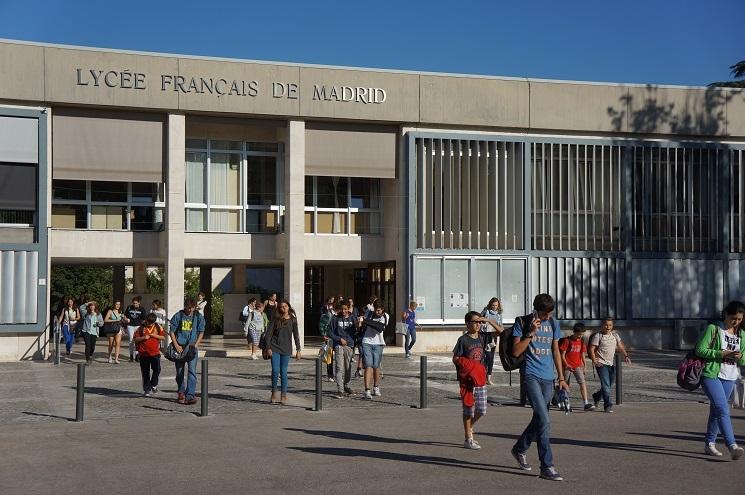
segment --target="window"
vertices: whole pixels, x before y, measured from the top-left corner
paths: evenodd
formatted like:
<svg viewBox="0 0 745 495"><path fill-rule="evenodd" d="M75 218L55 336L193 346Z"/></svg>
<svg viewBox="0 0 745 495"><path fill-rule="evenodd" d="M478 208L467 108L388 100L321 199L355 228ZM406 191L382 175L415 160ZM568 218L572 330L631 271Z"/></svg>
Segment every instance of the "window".
<svg viewBox="0 0 745 495"><path fill-rule="evenodd" d="M164 212L164 185L152 183L135 183L104 181L55 180L52 185L52 227L57 228L103 230L121 230L144 231L160 230L163 226Z"/></svg>
<svg viewBox="0 0 745 495"><path fill-rule="evenodd" d="M307 176L306 183L305 232L319 234L357 235L362 234L379 234L381 222L380 180L371 178L349 178L343 177Z"/></svg>
<svg viewBox="0 0 745 495"><path fill-rule="evenodd" d="M186 140L186 231L244 232L253 233L275 233L280 231L281 206L280 177L281 156L279 144L190 138Z"/></svg>
<svg viewBox="0 0 745 495"><path fill-rule="evenodd" d="M37 209L37 166L33 164L7 163L0 163L0 227L31 228L35 227L35 217Z"/></svg>

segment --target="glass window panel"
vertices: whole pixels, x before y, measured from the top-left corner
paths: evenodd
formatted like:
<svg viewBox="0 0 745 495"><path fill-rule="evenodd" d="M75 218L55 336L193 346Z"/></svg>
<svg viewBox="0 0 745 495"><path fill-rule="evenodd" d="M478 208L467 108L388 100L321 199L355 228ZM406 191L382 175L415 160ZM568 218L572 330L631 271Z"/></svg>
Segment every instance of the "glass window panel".
<svg viewBox="0 0 745 495"><path fill-rule="evenodd" d="M438 320L442 319L442 300L441 259L415 259L414 271L415 287L415 292L414 296L417 298L423 298L423 308L419 308L417 315L417 319L433 319ZM459 308L461 319L466 312L463 308Z"/></svg>
<svg viewBox="0 0 745 495"><path fill-rule="evenodd" d="M279 227L277 211L261 210L246 210L246 232L251 233L276 233Z"/></svg>
<svg viewBox="0 0 745 495"><path fill-rule="evenodd" d="M210 231L229 232L238 232L240 227L240 210L210 210Z"/></svg>
<svg viewBox="0 0 745 495"><path fill-rule="evenodd" d="M372 212L352 212L350 219L350 232L353 234L380 234L380 214Z"/></svg>
<svg viewBox="0 0 745 495"><path fill-rule="evenodd" d="M212 153L210 156L210 205L240 205L240 155L224 153Z"/></svg>
<svg viewBox="0 0 745 495"><path fill-rule="evenodd" d="M270 156L246 156L247 170L246 174L247 178L246 188L248 205L274 205L278 204L277 195L277 174L276 157Z"/></svg>
<svg viewBox="0 0 745 495"><path fill-rule="evenodd" d="M242 146L241 142L237 141L219 140L212 140L210 144L212 150L242 151Z"/></svg>
<svg viewBox="0 0 745 495"><path fill-rule="evenodd" d="M458 319L463 320L463 315L470 310L469 291L469 260L444 259L444 280L445 294L443 294L444 303L444 319ZM457 298L461 294L465 294L465 304L469 304L468 308L451 304L451 294L455 294Z"/></svg>
<svg viewBox="0 0 745 495"><path fill-rule="evenodd" d="M35 211L31 210L7 209L0 209L0 224L27 225L34 225Z"/></svg>
<svg viewBox="0 0 745 495"><path fill-rule="evenodd" d="M138 183L136 182L131 185L132 202L137 203L152 203L158 200L158 184L152 183Z"/></svg>
<svg viewBox="0 0 745 495"><path fill-rule="evenodd" d="M353 208L376 209L380 208L380 197L379 193L380 183L379 179L361 178L351 178L351 202L350 206Z"/></svg>
<svg viewBox="0 0 745 495"><path fill-rule="evenodd" d="M92 206L91 213L91 229L116 230L126 229L127 225L126 208L119 206Z"/></svg>
<svg viewBox="0 0 745 495"><path fill-rule="evenodd" d="M304 214L305 226L305 233L313 233L314 231L314 214L311 210L311 212L306 211Z"/></svg>
<svg viewBox="0 0 745 495"><path fill-rule="evenodd" d="M313 201L313 176L305 176L305 206L311 207L314 206Z"/></svg>
<svg viewBox="0 0 745 495"><path fill-rule="evenodd" d="M344 177L323 177L319 176L317 179L317 197L318 207L323 208L347 208L348 202L348 178Z"/></svg>
<svg viewBox="0 0 745 495"><path fill-rule="evenodd" d="M500 297L499 288L499 268L500 260L477 259L473 261L472 268L474 293L471 297L475 303L475 310L481 311L492 297Z"/></svg>
<svg viewBox="0 0 745 495"><path fill-rule="evenodd" d="M347 234L347 217L346 213L336 212L317 212L317 233L338 234Z"/></svg>
<svg viewBox="0 0 745 495"><path fill-rule="evenodd" d="M528 309L526 302L526 264L525 260L502 260L502 278L500 292L503 305L503 317L507 319L511 319L525 314Z"/></svg>
<svg viewBox="0 0 745 495"><path fill-rule="evenodd" d="M247 151L260 152L278 152L278 143L256 142L247 142Z"/></svg>
<svg viewBox="0 0 745 495"><path fill-rule="evenodd" d="M53 228L87 229L87 207L84 205L52 205L52 219L51 224Z"/></svg>
<svg viewBox="0 0 745 495"><path fill-rule="evenodd" d="M86 200L86 182L81 180L59 180L55 179L52 183L52 200Z"/></svg>
<svg viewBox="0 0 745 495"><path fill-rule="evenodd" d="M127 182L96 181L92 181L91 184L91 200L95 202L118 202L127 203Z"/></svg>
<svg viewBox="0 0 745 495"><path fill-rule="evenodd" d="M206 153L200 152L186 152L186 203L205 203L205 197L204 190L206 166Z"/></svg>
<svg viewBox="0 0 745 495"><path fill-rule="evenodd" d="M201 139L187 138L186 141L186 148L197 149L206 149L207 147L207 140L205 139Z"/></svg>
<svg viewBox="0 0 745 495"><path fill-rule="evenodd" d="M194 232L206 230L206 209L186 209L186 230Z"/></svg>
<svg viewBox="0 0 745 495"><path fill-rule="evenodd" d="M145 231L160 230L163 225L163 209L150 206L133 206L130 210L130 229L134 231L136 230Z"/></svg>

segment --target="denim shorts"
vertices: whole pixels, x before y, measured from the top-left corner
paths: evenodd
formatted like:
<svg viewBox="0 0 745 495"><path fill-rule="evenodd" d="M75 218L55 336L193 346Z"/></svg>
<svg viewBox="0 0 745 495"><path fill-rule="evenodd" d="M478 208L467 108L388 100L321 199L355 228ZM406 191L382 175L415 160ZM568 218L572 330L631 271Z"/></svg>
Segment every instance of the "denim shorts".
<svg viewBox="0 0 745 495"><path fill-rule="evenodd" d="M362 343L362 352L365 366L375 369L380 368L383 352L385 345L378 345L368 344Z"/></svg>

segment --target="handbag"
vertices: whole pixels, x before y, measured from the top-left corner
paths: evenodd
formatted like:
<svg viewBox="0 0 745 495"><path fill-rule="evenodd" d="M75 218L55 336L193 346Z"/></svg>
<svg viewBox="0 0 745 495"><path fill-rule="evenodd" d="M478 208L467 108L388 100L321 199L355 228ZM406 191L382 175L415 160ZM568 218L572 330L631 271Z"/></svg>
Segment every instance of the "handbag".
<svg viewBox="0 0 745 495"><path fill-rule="evenodd" d="M171 342L165 350L163 354L169 361L176 362L187 362L192 360L196 354L196 348L190 344L182 346L182 351L179 353Z"/></svg>
<svg viewBox="0 0 745 495"><path fill-rule="evenodd" d="M395 333L397 334L404 335L408 335L409 331L408 325L406 323L402 322L398 322L396 325L395 329Z"/></svg>
<svg viewBox="0 0 745 495"><path fill-rule="evenodd" d="M689 391L694 391L700 386L703 375L703 370L705 366L705 360L696 355L695 348L688 352L679 365L677 376L677 384L682 388ZM709 348L713 348L714 343L718 334L718 329L717 332L713 333Z"/></svg>
<svg viewBox="0 0 745 495"><path fill-rule="evenodd" d="M262 352L262 358L265 360L271 359L272 351L267 341L267 330L261 334L259 341L259 347Z"/></svg>

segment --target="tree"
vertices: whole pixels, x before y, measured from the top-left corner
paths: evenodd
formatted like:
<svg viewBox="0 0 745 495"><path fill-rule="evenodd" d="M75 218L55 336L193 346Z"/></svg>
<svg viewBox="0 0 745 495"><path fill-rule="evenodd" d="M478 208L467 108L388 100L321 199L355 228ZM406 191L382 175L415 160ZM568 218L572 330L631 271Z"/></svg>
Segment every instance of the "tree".
<svg viewBox="0 0 745 495"><path fill-rule="evenodd" d="M732 81L725 81L715 82L708 85L711 87L722 87L741 88L745 88L745 60L741 60L743 61L738 62L730 67L732 76L736 80Z"/></svg>
<svg viewBox="0 0 745 495"><path fill-rule="evenodd" d="M75 298L78 305L83 303L78 298L84 293L88 295L99 304L100 308L104 309L112 303L113 295L113 267L107 266L66 265L64 266L52 266L50 281L51 308L56 309L61 301L68 296Z"/></svg>

